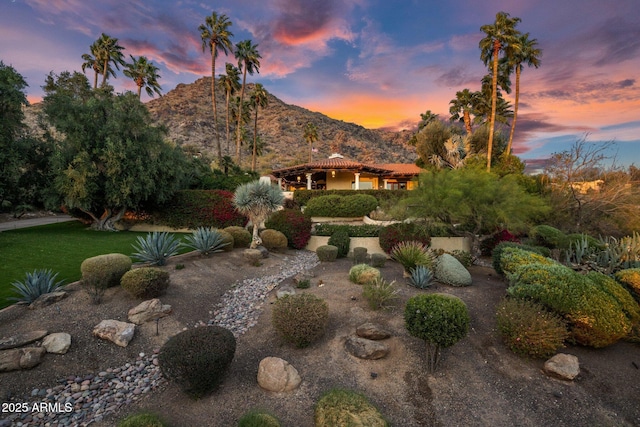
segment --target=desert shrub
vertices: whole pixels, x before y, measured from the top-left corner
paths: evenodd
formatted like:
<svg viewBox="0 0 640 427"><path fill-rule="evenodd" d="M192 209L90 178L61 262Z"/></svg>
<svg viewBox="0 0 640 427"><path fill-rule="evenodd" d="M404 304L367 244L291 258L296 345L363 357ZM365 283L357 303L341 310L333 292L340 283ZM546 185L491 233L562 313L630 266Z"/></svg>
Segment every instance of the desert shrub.
<svg viewBox="0 0 640 427"><path fill-rule="evenodd" d="M398 291L395 286L395 282L386 282L383 278L379 277L364 284L362 296L367 300L370 307L374 310L384 309L388 308L390 303L398 298Z"/></svg>
<svg viewBox="0 0 640 427"><path fill-rule="evenodd" d="M469 272L456 258L449 254L445 253L437 258L434 268L434 277L440 282L453 286L459 287L470 286L472 283L472 278Z"/></svg>
<svg viewBox="0 0 640 427"><path fill-rule="evenodd" d="M604 291L613 297L618 303L620 307L630 321L633 323L640 321L640 307L629 291L614 279L609 276L598 272L592 271L587 274L587 277Z"/></svg>
<svg viewBox="0 0 640 427"><path fill-rule="evenodd" d="M557 228L547 225L538 225L531 228L529 232L529 237L533 239L537 245L543 246L552 249L560 249L567 248L569 241L567 235Z"/></svg>
<svg viewBox="0 0 640 427"><path fill-rule="evenodd" d="M434 277L433 273L430 269L423 265L419 265L410 271L409 283L413 286L420 289L425 289L431 286Z"/></svg>
<svg viewBox="0 0 640 427"><path fill-rule="evenodd" d="M237 427L280 427L281 425L277 418L269 413L261 411L250 411L242 416L238 421Z"/></svg>
<svg viewBox="0 0 640 427"><path fill-rule="evenodd" d="M565 322L560 316L548 311L541 305L531 301L506 298L498 304L496 315L498 330L504 342L514 353L535 358L547 358L555 354L558 349L562 347L564 342L569 336Z"/></svg>
<svg viewBox="0 0 640 427"><path fill-rule="evenodd" d="M143 267L130 270L122 276L121 285L129 294L136 298L155 298L163 294L169 286L170 276L168 272L158 268L152 267Z"/></svg>
<svg viewBox="0 0 640 427"><path fill-rule="evenodd" d="M356 194L347 196L335 195L329 195L312 198L306 205L304 213L310 216L323 217L362 217L367 215L377 207L378 203L375 197L364 194Z"/></svg>
<svg viewBox="0 0 640 427"><path fill-rule="evenodd" d="M262 241L262 245L269 250L283 250L287 248L288 244L287 237L281 232L277 230L265 229L260 233L260 237Z"/></svg>
<svg viewBox="0 0 640 427"><path fill-rule="evenodd" d="M296 287L299 289L308 289L310 286L310 279L302 279L297 282Z"/></svg>
<svg viewBox="0 0 640 427"><path fill-rule="evenodd" d="M338 255L338 247L331 245L325 245L319 246L316 250L316 254L321 262L331 262L336 260Z"/></svg>
<svg viewBox="0 0 640 427"><path fill-rule="evenodd" d="M550 249L543 247L537 247L515 243L516 242L500 242L494 249L492 253L492 264L497 273L501 275L504 275L501 265L501 260L503 252L506 248L516 248L538 254L544 257L550 257Z"/></svg>
<svg viewBox="0 0 640 427"><path fill-rule="evenodd" d="M96 256L85 259L81 264L81 271L83 280L99 280L105 288L112 287L120 285L121 277L132 268L132 261L130 257L123 254L115 253Z"/></svg>
<svg viewBox="0 0 640 427"><path fill-rule="evenodd" d="M322 299L312 294L306 293L301 294L287 295L277 300L273 307L272 316L272 322L276 330L283 340L293 344L299 348L307 347L324 335L328 322L328 316L329 312L327 303Z"/></svg>
<svg viewBox="0 0 640 427"><path fill-rule="evenodd" d="M552 265L557 264L555 261L532 252L515 247L507 247L502 250L499 260L499 270L508 277L512 274L515 274L521 267L533 264L541 264Z"/></svg>
<svg viewBox="0 0 640 427"><path fill-rule="evenodd" d="M27 272L23 281L14 281L11 285L14 292L19 296L13 297L8 297L7 300L16 301L22 303L30 304L42 295L55 291L64 286L64 281L56 281L58 273L54 273L49 269L37 269L32 272Z"/></svg>
<svg viewBox="0 0 640 427"><path fill-rule="evenodd" d="M470 252L462 250L453 250L450 254L460 262L463 266L467 268L473 265L474 261L474 257L473 256Z"/></svg>
<svg viewBox="0 0 640 427"><path fill-rule="evenodd" d="M243 227L235 226L227 227L224 230L233 236L234 242L234 248L248 248L252 240L252 235L248 230Z"/></svg>
<svg viewBox="0 0 640 427"><path fill-rule="evenodd" d="M423 265L430 268L433 268L433 255L423 243L418 241L402 241L393 247L390 253L392 259L401 264L406 272L410 272L414 268L419 265Z"/></svg>
<svg viewBox="0 0 640 427"><path fill-rule="evenodd" d="M219 230L213 228L199 227L184 238L187 240L181 244L184 246L190 248L199 252L203 255L207 255L223 251L225 246L229 244Z"/></svg>
<svg viewBox="0 0 640 427"><path fill-rule="evenodd" d="M338 248L338 258L343 258L347 256L349 252L350 238L347 232L343 231L336 231L329 239L327 244L335 246Z"/></svg>
<svg viewBox="0 0 640 427"><path fill-rule="evenodd" d="M520 239L515 235L511 233L507 230L501 230L483 239L480 243L480 251L483 256L490 256L497 245L503 242L507 242L520 243Z"/></svg>
<svg viewBox="0 0 640 427"><path fill-rule="evenodd" d="M382 249L389 254L394 246L395 247L399 243L405 241L418 241L427 247L430 245L431 239L426 228L415 222L411 222L409 223L400 223L387 226L380 230L379 237L379 242Z"/></svg>
<svg viewBox="0 0 640 427"><path fill-rule="evenodd" d="M370 262L372 267L379 268L383 268L385 265L387 259L386 255L379 253L373 253L370 258Z"/></svg>
<svg viewBox="0 0 640 427"><path fill-rule="evenodd" d="M117 424L117 427L167 427L170 425L164 421L158 415L151 413L147 412L143 412L128 416Z"/></svg>
<svg viewBox="0 0 640 427"><path fill-rule="evenodd" d="M215 390L221 382L234 356L236 348L236 341L232 333L226 329L215 325L190 329L179 333L170 338L162 347L158 355L159 365L162 373L168 380L176 383L184 392L193 397L199 397L207 394Z"/></svg>
<svg viewBox="0 0 640 427"><path fill-rule="evenodd" d="M632 268L618 271L614 276L616 280L626 286L632 293L636 299L636 300L640 301L640 268Z"/></svg>
<svg viewBox="0 0 640 427"><path fill-rule="evenodd" d="M355 426L380 427L385 427L390 426L375 406L372 405L364 395L348 390L334 389L324 394L320 399L316 405L314 415L314 422L316 427Z"/></svg>
<svg viewBox="0 0 640 427"><path fill-rule="evenodd" d="M288 209L284 209L273 213L265 223L266 228L278 230L283 233L287 238L289 246L295 249L304 249L306 246L311 236L311 231L312 225L310 217L297 210Z"/></svg>
<svg viewBox="0 0 640 427"><path fill-rule="evenodd" d="M350 268L349 274L349 280L354 283L362 285L369 283L376 279L380 278L380 271L373 267L366 264L358 264Z"/></svg>
<svg viewBox="0 0 640 427"><path fill-rule="evenodd" d="M411 335L425 341L427 350L427 372L434 372L440 358L441 349L451 346L467 335L469 327L470 320L467 308L464 302L455 296L442 294L420 294L409 299L405 307L404 315L405 327Z"/></svg>
<svg viewBox="0 0 640 427"><path fill-rule="evenodd" d="M144 237L139 236L133 247L135 251L132 256L139 261L156 265L165 265L167 259L177 254L180 243L178 239L172 234L165 232L155 232L149 233Z"/></svg>
<svg viewBox="0 0 640 427"><path fill-rule="evenodd" d="M218 230L222 238L223 249L225 252L229 252L233 251L234 245L234 239L232 235L228 232L224 230Z"/></svg>
<svg viewBox="0 0 640 427"><path fill-rule="evenodd" d="M319 223L315 225L314 234L318 236L330 236L339 231L346 231L350 237L378 237L382 226L369 224L359 225L341 224Z"/></svg>
<svg viewBox="0 0 640 427"><path fill-rule="evenodd" d="M366 247L354 247L353 250L353 263L355 264L359 264L366 263L368 250Z"/></svg>
<svg viewBox="0 0 640 427"><path fill-rule="evenodd" d="M334 195L347 196L363 194L370 195L376 198L379 204L395 205L400 200L408 197L408 191L399 189L397 190L359 189L361 190L313 190L315 191L300 190L294 191L293 198L299 205L304 206L308 204L308 201L314 198L330 195Z"/></svg>

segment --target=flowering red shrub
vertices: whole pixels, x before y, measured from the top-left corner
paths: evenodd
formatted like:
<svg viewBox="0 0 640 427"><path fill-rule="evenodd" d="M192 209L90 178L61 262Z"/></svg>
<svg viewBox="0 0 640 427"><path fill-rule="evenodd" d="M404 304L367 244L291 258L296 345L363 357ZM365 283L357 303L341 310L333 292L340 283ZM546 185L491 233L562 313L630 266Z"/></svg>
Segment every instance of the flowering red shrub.
<svg viewBox="0 0 640 427"><path fill-rule="evenodd" d="M304 215L301 211L294 209L283 209L272 214L265 224L266 228L280 231L287 237L289 246L296 249L301 249L305 248L311 236L311 229L312 225L310 217Z"/></svg>
<svg viewBox="0 0 640 427"><path fill-rule="evenodd" d="M380 230L379 237L379 244L384 251L389 254L394 246L395 247L398 243L405 241L417 241L424 244L426 247L430 246L431 240L427 229L415 223L399 223L397 224L390 225Z"/></svg>
<svg viewBox="0 0 640 427"><path fill-rule="evenodd" d="M499 243L504 242L508 242L521 243L520 239L515 235L505 229L500 231L499 231L488 237L484 239L480 242L480 248L482 256L491 256L494 249Z"/></svg>

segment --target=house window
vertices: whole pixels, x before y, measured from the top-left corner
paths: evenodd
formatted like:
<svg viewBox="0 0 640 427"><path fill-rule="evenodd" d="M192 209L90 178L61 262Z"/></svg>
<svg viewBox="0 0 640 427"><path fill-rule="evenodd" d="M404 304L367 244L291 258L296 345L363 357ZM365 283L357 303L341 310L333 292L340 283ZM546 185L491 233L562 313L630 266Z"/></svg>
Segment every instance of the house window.
<svg viewBox="0 0 640 427"><path fill-rule="evenodd" d="M387 185L387 189L394 190L402 189L406 189L408 187L407 186L406 182L388 182Z"/></svg>
<svg viewBox="0 0 640 427"><path fill-rule="evenodd" d="M373 182L371 181L362 181L362 179L359 183L359 189L362 190L373 189ZM353 180L351 183L351 189L355 189L355 183Z"/></svg>

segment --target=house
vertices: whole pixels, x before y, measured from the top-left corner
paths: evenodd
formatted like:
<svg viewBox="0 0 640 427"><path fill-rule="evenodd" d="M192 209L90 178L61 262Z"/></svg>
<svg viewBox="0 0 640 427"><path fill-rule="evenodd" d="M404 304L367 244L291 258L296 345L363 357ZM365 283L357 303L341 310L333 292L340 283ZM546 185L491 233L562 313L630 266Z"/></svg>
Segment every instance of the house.
<svg viewBox="0 0 640 427"><path fill-rule="evenodd" d="M375 189L413 189L416 184L413 180L423 171L414 164L368 164L346 159L342 155L334 153L327 159L293 166L275 170L271 173L277 180L281 188L286 191L292 191L298 189L325 189L329 190L340 189L346 190Z"/></svg>

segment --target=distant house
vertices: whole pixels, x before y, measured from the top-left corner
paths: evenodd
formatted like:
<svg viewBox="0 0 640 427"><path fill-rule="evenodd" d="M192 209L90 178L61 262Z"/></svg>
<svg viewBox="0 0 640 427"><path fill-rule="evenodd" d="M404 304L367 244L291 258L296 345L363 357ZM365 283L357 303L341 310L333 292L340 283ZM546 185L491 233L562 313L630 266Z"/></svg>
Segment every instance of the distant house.
<svg viewBox="0 0 640 427"><path fill-rule="evenodd" d="M293 166L275 170L271 173L277 180L281 188L286 191L292 191L298 189L353 189L357 190L366 189L413 189L416 184L412 180L418 176L423 170L414 164L368 164L346 159L341 154L333 154L327 159Z"/></svg>

